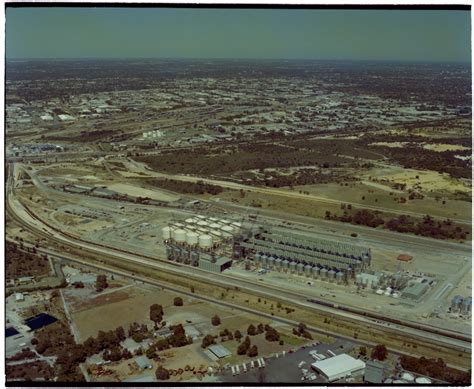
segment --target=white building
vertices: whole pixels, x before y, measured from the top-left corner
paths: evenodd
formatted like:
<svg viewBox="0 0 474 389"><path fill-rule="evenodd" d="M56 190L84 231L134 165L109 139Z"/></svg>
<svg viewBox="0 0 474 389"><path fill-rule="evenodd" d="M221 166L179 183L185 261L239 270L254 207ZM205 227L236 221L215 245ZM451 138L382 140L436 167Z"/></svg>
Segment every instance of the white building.
<svg viewBox="0 0 474 389"><path fill-rule="evenodd" d="M346 354L342 354L319 361L317 361L310 366L315 370L320 373L330 382L332 382L347 377L353 377L361 375L364 373L366 365L362 360L356 359Z"/></svg>

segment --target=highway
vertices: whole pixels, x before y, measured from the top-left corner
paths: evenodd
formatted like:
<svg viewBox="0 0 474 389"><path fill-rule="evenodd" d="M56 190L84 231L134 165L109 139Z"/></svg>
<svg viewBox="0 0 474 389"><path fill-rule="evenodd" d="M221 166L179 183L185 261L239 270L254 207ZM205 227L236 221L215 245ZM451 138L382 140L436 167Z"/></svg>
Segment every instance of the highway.
<svg viewBox="0 0 474 389"><path fill-rule="evenodd" d="M153 268L184 277L207 282L212 279L215 284L225 287L234 286L250 293L270 298L276 298L289 304L302 306L318 312L324 312L356 322L384 329L393 332L425 339L436 344L440 344L464 350L471 347L470 343L447 336L441 336L425 331L417 330L405 326L394 326L389 323L377 323L361 316L326 307L316 306L306 301L307 296L259 283L254 282L223 274L216 278L214 273L210 273L197 268L185 266L178 267L167 262L154 258L140 256L114 248L83 241L65 234L47 225L27 209L14 196L13 173L17 169L10 169L10 174L8 180L7 200L6 204L9 215L27 229L37 234L60 244L78 249L82 251L108 259L115 263L123 261Z"/></svg>

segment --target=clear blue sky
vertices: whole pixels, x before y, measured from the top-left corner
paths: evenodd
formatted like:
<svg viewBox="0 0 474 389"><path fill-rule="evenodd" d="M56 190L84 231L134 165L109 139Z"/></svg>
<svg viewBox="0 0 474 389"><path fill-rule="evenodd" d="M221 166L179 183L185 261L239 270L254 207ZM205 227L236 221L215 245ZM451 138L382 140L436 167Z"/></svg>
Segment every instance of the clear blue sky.
<svg viewBox="0 0 474 389"><path fill-rule="evenodd" d="M88 57L111 58L115 57L200 58L256 58L376 60L451 61L470 61L470 11L386 10L258 9L96 8L6 8L6 58L75 58Z"/></svg>

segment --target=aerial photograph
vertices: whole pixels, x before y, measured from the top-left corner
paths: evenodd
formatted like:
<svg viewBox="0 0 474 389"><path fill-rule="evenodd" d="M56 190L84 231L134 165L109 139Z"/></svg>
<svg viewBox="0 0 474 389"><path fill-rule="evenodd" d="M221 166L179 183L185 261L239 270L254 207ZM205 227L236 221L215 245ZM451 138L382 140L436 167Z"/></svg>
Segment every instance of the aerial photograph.
<svg viewBox="0 0 474 389"><path fill-rule="evenodd" d="M150 3L5 3L4 114L4 385L170 386L228 385L389 386L410 385L471 386L472 292L472 130L471 7L466 5L331 6L314 4L301 6Z"/></svg>

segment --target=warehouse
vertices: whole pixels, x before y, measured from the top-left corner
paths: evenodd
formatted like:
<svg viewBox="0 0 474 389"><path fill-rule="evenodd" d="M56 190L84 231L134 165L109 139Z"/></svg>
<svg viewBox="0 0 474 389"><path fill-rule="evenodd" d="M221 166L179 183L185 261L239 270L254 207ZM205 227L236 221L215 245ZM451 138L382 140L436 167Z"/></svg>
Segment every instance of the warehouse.
<svg viewBox="0 0 474 389"><path fill-rule="evenodd" d="M402 295L403 297L408 298L414 300L419 300L424 294L428 289L429 287L428 283L412 283L402 290Z"/></svg>
<svg viewBox="0 0 474 389"><path fill-rule="evenodd" d="M201 254L199 261L199 268L205 270L214 272L219 273L223 271L228 268L230 268L232 263L232 259L224 257L214 258L208 254Z"/></svg>
<svg viewBox="0 0 474 389"><path fill-rule="evenodd" d="M330 382L332 382L347 377L353 377L361 375L364 373L366 364L362 361L354 358L347 354L341 354L330 358L315 362L310 366L316 371L320 373Z"/></svg>

